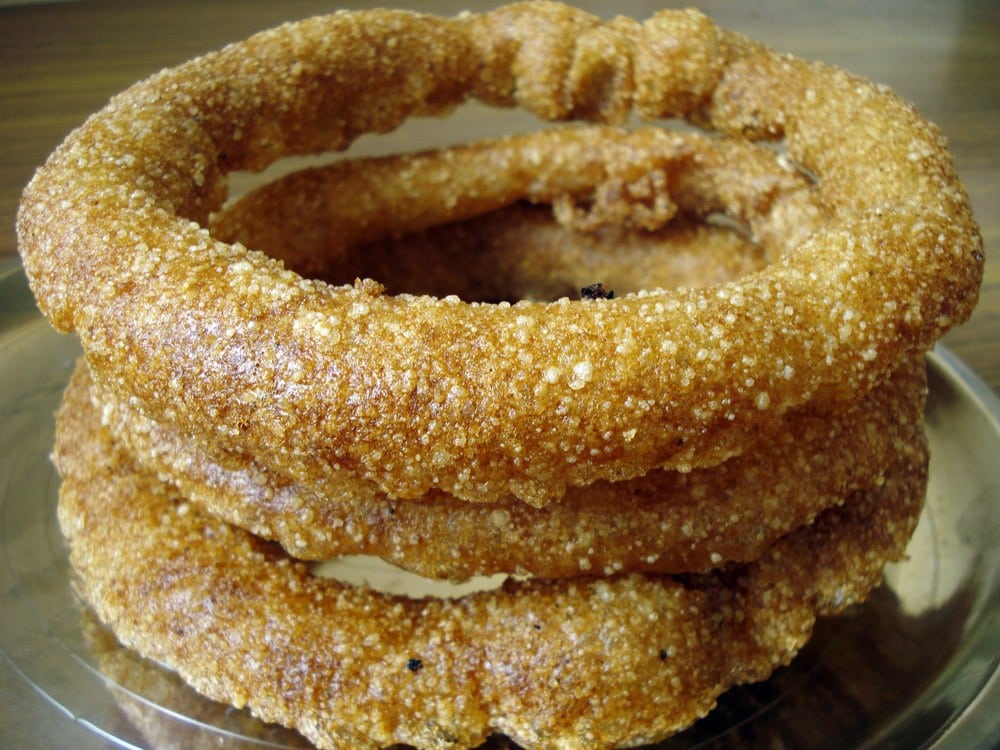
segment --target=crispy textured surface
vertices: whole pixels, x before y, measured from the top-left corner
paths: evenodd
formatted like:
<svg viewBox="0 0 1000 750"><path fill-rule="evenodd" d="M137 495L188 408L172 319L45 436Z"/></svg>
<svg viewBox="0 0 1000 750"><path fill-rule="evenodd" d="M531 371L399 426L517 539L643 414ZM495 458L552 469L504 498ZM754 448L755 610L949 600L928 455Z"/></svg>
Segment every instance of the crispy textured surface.
<svg viewBox="0 0 1000 750"><path fill-rule="evenodd" d="M67 404L59 413L55 459L62 476L59 516L83 594L126 645L177 670L185 680L209 697L252 709L259 717L293 726L322 748L374 748L400 741L429 749L471 747L496 730L530 747L595 748L649 742L684 727L710 709L717 695L733 683L762 679L791 658L808 637L817 615L835 612L864 597L878 581L885 561L901 555L920 511L926 478L925 445L903 454L878 489L855 494L847 504L777 542L758 562L709 575L674 578L635 574L604 579L534 580L458 599L408 599L314 578L275 546L203 514L148 473L138 470L88 411Z"/></svg>
<svg viewBox="0 0 1000 750"><path fill-rule="evenodd" d="M774 151L755 144L645 128L632 131L592 126L550 130L412 154L344 160L286 175L238 199L213 218L211 228L215 237L262 250L308 276L335 277L346 283L369 275L383 283L399 272L396 268L357 263L359 274L344 276L338 265L359 254L354 246L487 215L495 215L494 225L509 217L501 209L518 201L550 206L565 235L589 237L622 267L626 260L610 242L612 238L648 242L678 223L699 224L713 214L724 214L758 240L763 257L780 257L819 226L823 219L809 179ZM635 285L634 291L678 287L678 283L656 284L657 262L643 263L655 276ZM472 245L465 252L471 263L485 263L490 254ZM708 273L692 280L701 287L712 280ZM670 267L670 256L656 260ZM515 232L523 220L512 221Z"/></svg>
<svg viewBox="0 0 1000 750"><path fill-rule="evenodd" d="M941 134L891 92L833 68L782 56L717 27L694 11L663 11L643 25L623 18L607 22L555 3L526 3L448 20L400 12L341 13L281 27L155 76L120 95L66 140L27 186L18 219L19 247L39 305L58 328L77 331L96 379L152 416L225 451L261 456L304 481L343 474L345 489L416 498L435 488L464 499L493 500L512 494L538 506L558 497L567 486L640 475L652 467L715 464L778 422L786 411L814 398L851 399L882 381L906 354L922 350L972 311L981 277L983 248ZM585 303L464 304L451 299L380 294L376 284L336 287L298 276L273 259L212 237L205 227L224 201L227 171L261 168L282 155L344 148L360 133L389 131L414 114L439 113L471 97L502 106L521 106L546 118L620 122L631 110L648 119L679 115L733 137L784 138L788 157L817 180L812 193L823 222L763 271L708 288L656 291ZM535 180L555 186L554 203L646 217L661 212L655 189L663 154L627 145L581 187L570 130L561 157L534 164L531 149L522 152ZM448 197L448 188L417 171L412 194Z"/></svg>
<svg viewBox="0 0 1000 750"><path fill-rule="evenodd" d="M55 461L63 480L58 514L85 599L125 645L171 668L200 692L296 729L322 748L470 747L499 732L529 747L594 749L651 742L689 725L732 684L765 678L803 646L816 618L865 599L888 560L900 557L922 507L928 458L920 424L925 349L972 311L982 274L982 243L941 134L891 92L836 69L776 54L689 11L664 11L643 24L623 18L604 21L555 2L531 2L447 19L397 11L344 12L280 27L141 81L69 136L26 187L18 217L19 247L40 307L58 329L77 331L86 354L58 413ZM227 174L264 168L281 156L342 150L361 134L390 131L414 115L440 115L468 100L523 108L546 119L600 122L380 159L350 159L295 173L227 204ZM319 578L265 535L305 558L366 551L438 577L505 571L545 573L458 598L407 598ZM624 285L614 298L560 299L571 267L608 276L576 281ZM680 117L710 133L618 127L631 113L647 120Z"/></svg>
<svg viewBox="0 0 1000 750"><path fill-rule="evenodd" d="M261 722L246 712L235 711L230 705L208 700L196 692L177 675L123 647L106 627L97 620L92 610L81 606L81 627L85 644L101 673L109 679L107 686L121 710L153 750L217 750L231 743L221 741L214 727L223 726L229 731L257 741L264 747L297 748L308 750L314 746L299 734L284 727Z"/></svg>
<svg viewBox="0 0 1000 750"><path fill-rule="evenodd" d="M903 364L892 379L840 414L804 407L788 413L783 430L717 467L685 473L656 471L632 480L571 488L563 499L540 510L511 499L490 504L470 503L436 493L420 500L395 502L386 497L326 496L271 473L252 460L223 468L206 456L192 439L147 419L119 401L97 399L98 414L90 401L90 381L84 365L75 374L66 397L70 409L98 417L141 467L173 485L202 508L267 539L277 540L297 559L321 560L345 554L371 554L431 578L463 579L497 572L557 577L637 571L679 573L713 569L725 561L752 561L780 536L808 522L826 508L842 503L853 491L877 486L899 457L923 439L924 366L921 359Z"/></svg>

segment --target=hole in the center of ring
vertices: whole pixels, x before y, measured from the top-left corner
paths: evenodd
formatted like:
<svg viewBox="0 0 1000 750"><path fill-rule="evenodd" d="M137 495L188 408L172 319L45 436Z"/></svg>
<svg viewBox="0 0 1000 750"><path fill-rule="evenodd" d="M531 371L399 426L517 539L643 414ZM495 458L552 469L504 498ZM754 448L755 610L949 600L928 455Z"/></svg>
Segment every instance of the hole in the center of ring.
<svg viewBox="0 0 1000 750"><path fill-rule="evenodd" d="M546 301L584 296L583 288L600 283L604 292L618 297L643 290L709 286L732 280L764 268L768 261L767 254L738 223L720 214L701 217L679 215L658 231L648 231L610 224L588 232L567 227L555 220L551 206L519 203L472 218L341 248L335 237L318 251L282 253L281 242L270 237L272 248L256 237L232 237L281 259L287 266L305 276L337 284L351 284L357 279L371 278L382 284L388 294L406 293L439 297L454 295L467 302L497 303L523 300Z"/></svg>
<svg viewBox="0 0 1000 750"><path fill-rule="evenodd" d="M764 251L733 223L680 217L655 232L610 225L586 232L564 226L553 218L551 207L521 203L470 219L351 248L329 271L328 280L344 283L367 277L379 280L390 294L405 292L438 296L455 295L466 301L493 302L526 300L549 301L564 297L579 298L583 288L599 282L605 292L618 296L646 289L706 286L734 279L762 268L766 263Z"/></svg>

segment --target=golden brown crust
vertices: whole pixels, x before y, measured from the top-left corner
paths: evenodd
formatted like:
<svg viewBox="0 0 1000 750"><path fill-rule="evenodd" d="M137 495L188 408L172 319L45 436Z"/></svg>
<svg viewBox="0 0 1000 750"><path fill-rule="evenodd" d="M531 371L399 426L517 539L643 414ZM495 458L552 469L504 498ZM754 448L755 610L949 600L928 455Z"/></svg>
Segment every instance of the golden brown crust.
<svg viewBox="0 0 1000 750"><path fill-rule="evenodd" d="M215 238L261 250L310 276L321 275L355 246L489 214L521 201L550 206L557 221L572 232L593 234L605 230L633 233L665 231L679 218L700 223L713 214L725 214L758 242L768 258L778 258L822 225L822 210L812 197L812 182L789 162L764 146L646 128L631 131L594 126L556 129L405 155L343 160L289 174L245 195L213 217L211 228ZM358 275L384 281L377 266ZM648 281L635 291L660 289L660 285ZM710 283L708 276L696 280L701 287ZM794 221L782 214L792 209Z"/></svg>
<svg viewBox="0 0 1000 750"><path fill-rule="evenodd" d="M249 458L222 466L207 457L194 440L149 420L105 394L97 398L98 415L91 404L86 367L79 368L66 395L70 408L100 419L141 468L170 483L205 510L265 538L278 541L296 559L321 560L347 554L371 554L428 577L461 580L474 576L506 573L564 577L638 571L676 573L711 570L726 561L755 561L778 537L814 519L822 510L842 503L854 491L876 486L900 456L923 439L924 364L920 359L903 364L893 378L841 413L805 408L789 412L782 430L720 466L686 473L656 471L631 480L570 489L562 499L539 510L510 498L489 504L469 503L436 493L414 501L394 501L386 497L329 496L281 477Z"/></svg>
<svg viewBox="0 0 1000 750"><path fill-rule="evenodd" d="M81 629L85 645L101 673L108 678L107 687L124 715L146 740L146 746L154 750L216 750L230 743L220 739L220 733L235 733L242 737L257 741L263 747L297 748L308 750L315 747L299 734L284 727L259 721L247 712L237 711L231 706L206 699L181 680L179 676L123 647L106 627L97 620L92 610L81 606Z"/></svg>
<svg viewBox="0 0 1000 750"><path fill-rule="evenodd" d="M77 330L96 378L150 415L223 450L265 456L305 481L344 472L346 486L411 498L436 488L466 499L495 499L509 494L543 505L569 486L638 475L652 467L714 464L812 397L850 400L883 380L906 354L922 350L972 311L982 273L982 245L941 135L891 92L835 69L782 56L717 28L697 13L667 11L642 25L620 19L607 23L555 3L528 3L447 20L399 12L343 13L281 27L151 78L117 97L59 148L25 191L18 222L20 249L38 303L58 328ZM273 260L212 238L204 228L224 200L227 171L262 167L280 155L343 148L359 133L389 131L413 114L440 112L473 96L495 103L519 105L548 118L584 117L617 122L631 109L649 118L679 114L735 137L784 137L789 157L814 176L824 223L764 271L721 286L635 295L592 303L469 305L442 299L376 295L372 285L336 288L292 274ZM567 172L558 160L537 171L538 179Z"/></svg>
<svg viewBox="0 0 1000 750"><path fill-rule="evenodd" d="M85 597L125 644L173 668L202 693L296 728L321 748L376 748L400 741L429 749L472 747L492 731L501 731L527 746L592 749L650 742L688 725L711 708L717 695L732 684L763 678L794 655L808 637L816 616L837 611L863 598L878 581L885 561L900 556L919 514L926 478L925 444L904 453L878 489L855 494L847 504L777 542L757 563L684 579L641 575L557 582L534 580L454 600L403 598L315 578L272 545L203 514L150 475L137 469L93 418L68 404L59 413L55 459L63 478L58 514Z"/></svg>

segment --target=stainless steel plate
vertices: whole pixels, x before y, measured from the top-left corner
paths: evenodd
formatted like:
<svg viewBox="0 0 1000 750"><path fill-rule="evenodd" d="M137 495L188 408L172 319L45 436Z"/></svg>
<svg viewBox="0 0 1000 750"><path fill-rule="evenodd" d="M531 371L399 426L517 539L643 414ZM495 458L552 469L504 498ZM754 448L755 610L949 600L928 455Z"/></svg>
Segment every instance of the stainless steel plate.
<svg viewBox="0 0 1000 750"><path fill-rule="evenodd" d="M905 562L890 567L884 585L868 604L838 618L820 622L813 640L794 663L764 683L730 691L706 720L664 744L662 748L794 748L820 750L869 747L961 749L1000 748L1000 403L994 394L944 350L929 356L931 390L926 422L932 448L931 483L927 506ZM0 675L5 694L24 683L34 687L13 716L0 712L0 727L40 727L53 722L56 743L62 747L302 747L303 740L197 696L164 670L125 651L79 606L54 512L58 483L47 458L52 442L52 415L79 348L73 338L54 334L38 315L22 274L12 266L0 274L0 646L7 661ZM362 564L360 576L381 575Z"/></svg>

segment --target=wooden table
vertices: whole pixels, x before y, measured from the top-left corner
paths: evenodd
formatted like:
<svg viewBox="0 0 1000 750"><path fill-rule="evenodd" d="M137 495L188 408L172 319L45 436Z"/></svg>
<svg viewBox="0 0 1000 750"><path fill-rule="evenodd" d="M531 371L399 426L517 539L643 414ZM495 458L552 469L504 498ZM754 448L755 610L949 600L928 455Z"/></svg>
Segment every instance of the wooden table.
<svg viewBox="0 0 1000 750"><path fill-rule="evenodd" d="M709 0L700 6L724 25L788 51L838 64L891 86L911 100L948 134L960 173L968 189L986 242L988 262L980 306L970 322L948 336L945 343L996 391L1000 391L1000 272L990 260L1000 251L1000 5L993 0L942 2L935 0L850 0L840 3L769 0ZM0 263L17 258L13 222L20 190L40 163L70 129L103 105L109 96L150 73L279 22L342 7L362 7L368 3L252 0L239 3L207 3L196 0L134 3L112 2L32 4L0 8ZM40 700L0 662L0 733L6 746L57 746L45 726L23 725L21 708ZM662 3L623 0L616 3L579 2L582 7L606 15L613 11L645 18ZM390 3L451 14L478 5L465 0L418 3Z"/></svg>

